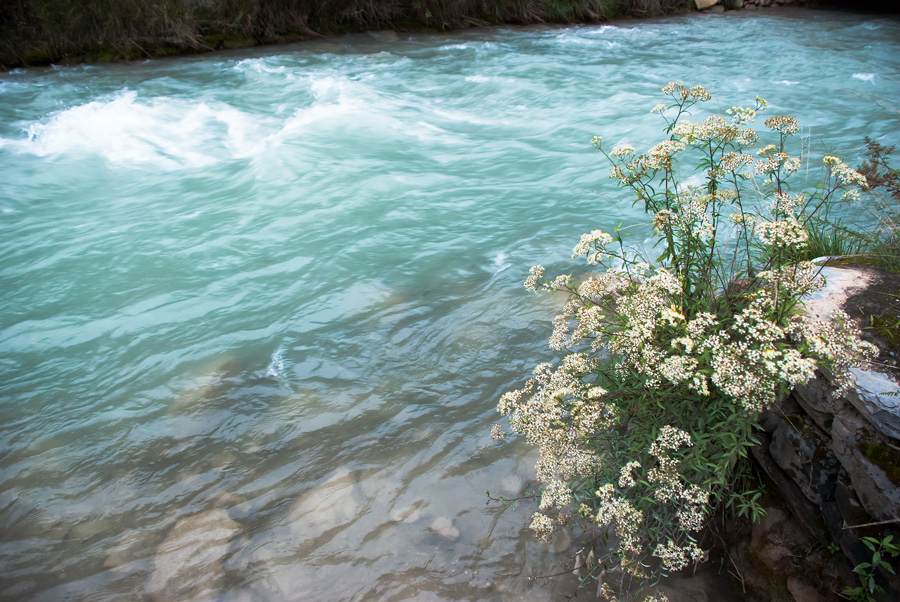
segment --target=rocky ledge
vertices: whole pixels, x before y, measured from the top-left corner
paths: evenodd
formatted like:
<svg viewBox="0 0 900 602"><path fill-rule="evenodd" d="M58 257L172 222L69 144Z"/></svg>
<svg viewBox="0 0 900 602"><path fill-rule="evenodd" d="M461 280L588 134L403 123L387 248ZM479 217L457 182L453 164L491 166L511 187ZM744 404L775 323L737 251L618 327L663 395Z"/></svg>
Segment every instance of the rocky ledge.
<svg viewBox="0 0 900 602"><path fill-rule="evenodd" d="M843 588L860 585L852 569L861 563L872 561L872 553L860 540L866 536L881 539L891 533L900 541L900 388L895 367L879 362L868 368L854 370L855 387L843 396L836 396L831 375L821 371L816 380L797 388L760 418L759 444L751 451L768 487L766 517L735 536L728 549L750 600L779 602L809 602L848 599L839 595ZM844 306L852 316L847 300L877 297L883 276L866 267L823 267L827 288L806 300L806 312L815 317L829 315L832 309ZM900 578L882 569L876 575L876 582L887 590L886 600L900 600Z"/></svg>

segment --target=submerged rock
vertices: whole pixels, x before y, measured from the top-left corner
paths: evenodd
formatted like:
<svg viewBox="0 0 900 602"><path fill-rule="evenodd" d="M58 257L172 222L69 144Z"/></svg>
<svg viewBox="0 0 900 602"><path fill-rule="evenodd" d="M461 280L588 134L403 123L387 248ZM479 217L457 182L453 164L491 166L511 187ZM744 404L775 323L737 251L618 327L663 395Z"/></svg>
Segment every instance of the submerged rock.
<svg viewBox="0 0 900 602"><path fill-rule="evenodd" d="M359 485L358 475L345 467L341 467L329 478L319 485L303 493L291 508L286 521L292 538L298 543L315 539L332 530L350 525L366 512L370 502Z"/></svg>
<svg viewBox="0 0 900 602"><path fill-rule="evenodd" d="M437 517L431 524L429 528L430 530L441 537L450 541L455 541L459 536L459 531L453 524L450 518L446 517Z"/></svg>
<svg viewBox="0 0 900 602"><path fill-rule="evenodd" d="M160 601L185 600L204 594L214 596L223 586L225 575L223 561L229 550L230 542L240 530L240 525L231 519L223 509L217 509L181 519L170 530L166 538L158 547L153 562L154 568L145 586L145 591L151 599Z"/></svg>

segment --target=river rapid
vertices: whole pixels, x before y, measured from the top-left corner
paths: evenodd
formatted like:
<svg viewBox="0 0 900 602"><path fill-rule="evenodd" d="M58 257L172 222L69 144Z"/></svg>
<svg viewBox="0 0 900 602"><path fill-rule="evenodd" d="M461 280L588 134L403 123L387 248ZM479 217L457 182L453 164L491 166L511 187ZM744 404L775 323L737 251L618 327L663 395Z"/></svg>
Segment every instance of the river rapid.
<svg viewBox="0 0 900 602"><path fill-rule="evenodd" d="M900 23L897 19L813 10L772 10L570 27L487 28L437 35L359 34L292 45L137 63L17 71L0 77L0 594L3 600L563 600L575 580L530 578L562 571L578 549L578 538L551 546L537 542L527 529L534 502L486 505L485 491L513 498L532 487L534 451L520 441L493 442L489 433L501 393L520 384L536 363L556 357L545 344L559 298L530 296L521 286L531 265L542 262L552 274L581 270L568 255L582 232L648 221L608 179L607 165L589 146L592 135L642 148L662 138L661 119L649 113L667 80L706 84L718 108L768 99L769 113L796 115L812 153L830 151L858 164L866 135L892 145L900 132ZM645 223L632 231L639 242L650 233Z"/></svg>

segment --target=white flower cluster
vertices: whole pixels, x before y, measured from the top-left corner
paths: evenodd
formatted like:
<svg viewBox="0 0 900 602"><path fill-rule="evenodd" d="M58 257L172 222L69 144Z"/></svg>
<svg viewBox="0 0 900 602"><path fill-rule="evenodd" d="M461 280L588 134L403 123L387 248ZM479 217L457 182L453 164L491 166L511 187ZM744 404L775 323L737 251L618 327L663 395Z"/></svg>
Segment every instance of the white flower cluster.
<svg viewBox="0 0 900 602"><path fill-rule="evenodd" d="M780 343L786 333L769 316L773 313L774 301L764 290L755 294L752 303L735 317L729 331L722 331L706 340L700 347L712 351L711 363L713 370L711 382L741 405L749 414L754 415L774 401L778 385L784 381L793 385L807 382L813 376L816 365L815 359L801 356L799 352Z"/></svg>
<svg viewBox="0 0 900 602"><path fill-rule="evenodd" d="M640 155L637 160L639 166L644 166L646 170L650 170L671 169L673 164L672 160L675 154L683 150L686 146L684 142L679 140L663 140L649 149L647 155Z"/></svg>
<svg viewBox="0 0 900 602"><path fill-rule="evenodd" d="M591 373L596 362L582 353L568 354L555 370L547 363L539 364L534 371L534 376L523 389L509 392L503 395L498 405L498 411L508 416L512 430L525 435L526 440L540 448L540 459L537 466L537 477L547 485L542 501L542 510L562 507L571 501L571 492L567 492L564 483L580 475L590 474L597 467L598 459L596 452L585 446L585 438L600 429L606 428L615 421L615 409L603 400L604 389L584 383L583 377Z"/></svg>
<svg viewBox="0 0 900 602"><path fill-rule="evenodd" d="M672 209L663 209L655 213L652 224L657 233L663 231L670 232L682 240L694 237L706 241L713 237L715 233L709 210L710 205L713 201L726 202L732 200L726 192L718 193L714 196L704 192L695 187L687 186L673 198Z"/></svg>
<svg viewBox="0 0 900 602"><path fill-rule="evenodd" d="M665 546L661 543L657 545L653 555L660 558L666 570L671 571L677 571L685 567L692 560L699 560L704 556L703 552L693 541L689 541L683 546L677 545L673 541L669 540Z"/></svg>
<svg viewBox="0 0 900 602"><path fill-rule="evenodd" d="M742 213L733 213L728 216L728 221L735 225L736 228L743 229L752 230L756 222L756 217L750 214L741 212Z"/></svg>
<svg viewBox="0 0 900 602"><path fill-rule="evenodd" d="M753 162L753 159L752 155L736 152L730 152L723 156L721 161L719 162L719 166L724 172L733 174L738 173L744 173L740 171Z"/></svg>
<svg viewBox="0 0 900 602"><path fill-rule="evenodd" d="M620 471L619 487L624 488L635 486L636 482L634 479L633 472L641 466L640 462L632 461L624 465Z"/></svg>
<svg viewBox="0 0 900 602"><path fill-rule="evenodd" d="M735 106L730 109L726 110L726 113L733 116L733 122L737 125L742 125L753 122L757 115L757 109L746 107Z"/></svg>
<svg viewBox="0 0 900 602"><path fill-rule="evenodd" d="M551 518L540 512L534 512L530 526L530 527L538 539L545 541L548 541L553 531L553 522Z"/></svg>
<svg viewBox="0 0 900 602"><path fill-rule="evenodd" d="M782 192L775 192L772 197L771 206L772 212L776 214L780 214L784 215L793 213L796 208L803 205L804 201L804 195L800 194L792 196Z"/></svg>
<svg viewBox="0 0 900 602"><path fill-rule="evenodd" d="M563 482L558 479L553 479L546 483L543 489L539 509L544 510L564 507L573 501L572 492Z"/></svg>
<svg viewBox="0 0 900 602"><path fill-rule="evenodd" d="M770 286L791 297L798 298L821 289L825 284L825 280L820 273L822 268L807 261L802 261L795 264L786 265L782 267L760 272L757 277L767 282Z"/></svg>
<svg viewBox="0 0 900 602"><path fill-rule="evenodd" d="M672 81L668 83L662 88L662 92L667 95L671 96L677 100L691 100L695 102L706 101L711 100L711 95L703 86L697 85L687 88L679 82Z"/></svg>
<svg viewBox="0 0 900 602"><path fill-rule="evenodd" d="M590 276L579 285L577 291L578 295L584 298L598 299L616 294L620 290L627 285L628 279L623 277L620 273L613 271L608 271L602 274Z"/></svg>
<svg viewBox="0 0 900 602"><path fill-rule="evenodd" d="M848 166L838 158L827 154L823 159L823 163L828 166L837 177L842 185L850 185L864 187L867 185L867 180L862 174Z"/></svg>
<svg viewBox="0 0 900 602"><path fill-rule="evenodd" d="M614 157L620 158L632 155L634 154L634 147L629 145L623 145L613 150L610 155Z"/></svg>
<svg viewBox="0 0 900 602"><path fill-rule="evenodd" d="M735 124L719 116L711 116L696 124L683 119L677 123L673 131L676 138L687 143L692 143L696 141L711 141L726 142L734 140L739 136L740 130Z"/></svg>
<svg viewBox="0 0 900 602"><path fill-rule="evenodd" d="M788 333L801 339L812 354L821 358L828 363L838 385L837 395L843 394L852 384L852 378L849 372L850 367L864 364L878 355L878 349L873 345L860 339L860 330L854 321L842 310L834 310L830 320L817 320L802 316L795 317L786 329Z"/></svg>
<svg viewBox="0 0 900 602"><path fill-rule="evenodd" d="M689 434L673 426L667 425L661 429L656 439L650 448L649 453L655 456L660 457L668 451L674 451L684 447L691 447L693 443Z"/></svg>
<svg viewBox="0 0 900 602"><path fill-rule="evenodd" d="M544 273L544 267L541 265L535 265L530 268L530 274L524 283L524 287L531 292L537 292L537 288L540 284Z"/></svg>
<svg viewBox="0 0 900 602"><path fill-rule="evenodd" d="M583 234L579 242L574 248L572 252L572 257L581 256L586 256L588 264L599 264L605 256L609 256L605 252L605 246L613 241L612 236L599 230L595 230L589 233Z"/></svg>
<svg viewBox="0 0 900 602"><path fill-rule="evenodd" d="M755 174L761 174L778 175L782 177L788 176L795 172L801 165L800 159L790 157L787 153L781 152L771 152L764 155L764 160L757 161L754 167Z"/></svg>
<svg viewBox="0 0 900 602"><path fill-rule="evenodd" d="M605 525L611 524L615 526L616 532L619 539L619 549L623 556L632 556L640 553L642 549L640 531L643 521L643 513L633 507L629 501L616 495L612 484L606 484L598 489L596 493L599 499L599 509L595 519L598 524Z"/></svg>
<svg viewBox="0 0 900 602"><path fill-rule="evenodd" d="M760 239L764 244L780 248L798 248L804 246L809 239L809 235L806 229L796 218L791 216L782 220L772 221L762 221L756 224L756 232Z"/></svg>
<svg viewBox="0 0 900 602"><path fill-rule="evenodd" d="M799 123L795 118L788 116L777 116L769 118L765 121L765 125L770 129L778 132L784 135L791 135L797 133L799 130Z"/></svg>
<svg viewBox="0 0 900 602"><path fill-rule="evenodd" d="M683 505L677 514L680 529L686 533L691 533L699 531L703 528L707 515L710 492L695 485L691 485L682 491L682 499Z"/></svg>

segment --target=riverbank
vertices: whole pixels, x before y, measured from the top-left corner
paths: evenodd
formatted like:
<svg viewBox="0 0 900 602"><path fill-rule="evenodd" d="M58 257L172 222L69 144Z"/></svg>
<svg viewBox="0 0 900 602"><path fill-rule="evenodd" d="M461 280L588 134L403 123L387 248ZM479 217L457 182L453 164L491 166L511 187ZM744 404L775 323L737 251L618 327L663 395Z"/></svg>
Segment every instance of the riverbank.
<svg viewBox="0 0 900 602"><path fill-rule="evenodd" d="M855 3L851 6L843 0L461 0L337 0L325 3L308 0L129 0L110 2L105 0L11 0L0 5L0 71L53 64L103 63L197 54L207 52L297 42L326 36L377 30L404 32L440 32L492 25L600 23L619 19L652 17L691 12L721 13L727 10L807 6L828 8L879 9L879 4Z"/></svg>
<svg viewBox="0 0 900 602"><path fill-rule="evenodd" d="M337 0L325 3L308 0L162 0L80 1L12 0L0 6L0 68L7 70L17 67L143 59L292 42L328 35L374 30L432 32L463 29L483 25L551 23L602 22L615 18L653 16L686 12L694 6L691 0L466 0L455 2L444 0Z"/></svg>

